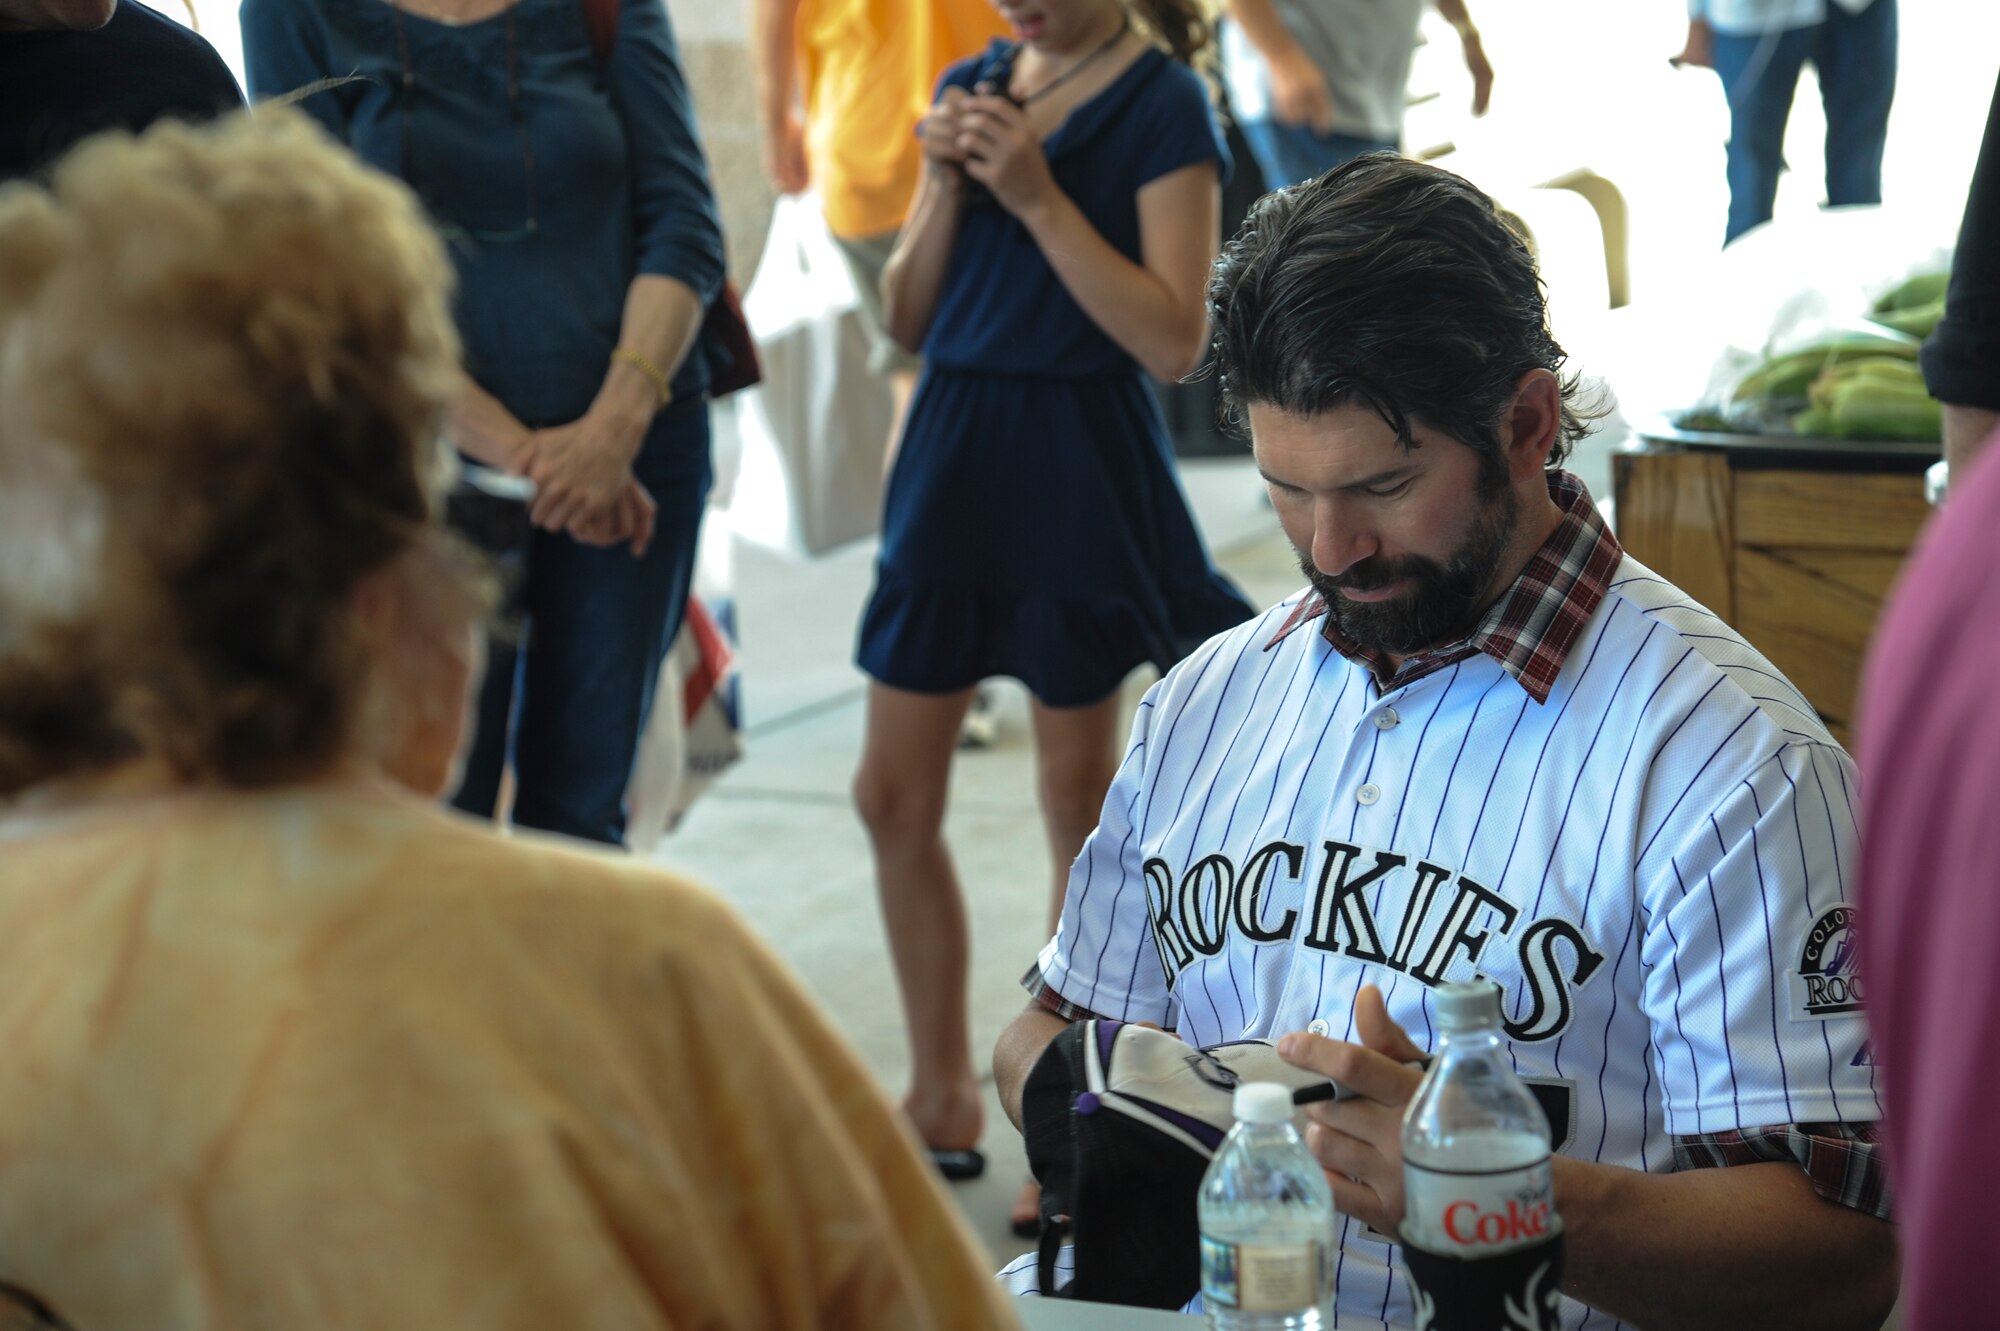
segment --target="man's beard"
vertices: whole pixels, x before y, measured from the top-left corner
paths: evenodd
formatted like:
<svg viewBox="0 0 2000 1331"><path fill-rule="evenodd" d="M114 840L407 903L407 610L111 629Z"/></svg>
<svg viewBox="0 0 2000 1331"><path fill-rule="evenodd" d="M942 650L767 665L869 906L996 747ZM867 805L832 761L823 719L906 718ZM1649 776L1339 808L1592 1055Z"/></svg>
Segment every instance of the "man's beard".
<svg viewBox="0 0 2000 1331"><path fill-rule="evenodd" d="M1317 570L1309 554L1300 553L1301 570L1324 601L1332 623L1343 638L1353 646L1399 657L1459 640L1470 633L1484 597L1518 525L1518 498L1504 486L1495 492L1458 547L1442 564L1420 555L1390 560L1371 557L1334 578ZM1404 581L1409 587L1385 602L1356 602L1345 597L1341 590L1367 591Z"/></svg>

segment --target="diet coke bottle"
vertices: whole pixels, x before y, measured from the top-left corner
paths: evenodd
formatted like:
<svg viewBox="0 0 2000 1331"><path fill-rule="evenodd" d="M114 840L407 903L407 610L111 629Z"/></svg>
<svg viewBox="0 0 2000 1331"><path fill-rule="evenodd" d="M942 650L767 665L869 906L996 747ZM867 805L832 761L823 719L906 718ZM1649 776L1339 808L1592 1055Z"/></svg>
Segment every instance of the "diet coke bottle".
<svg viewBox="0 0 2000 1331"><path fill-rule="evenodd" d="M1440 1045L1404 1118L1402 1136L1405 1187L1404 1254L1411 1278L1415 1331L1559 1331L1562 1226L1554 1206L1548 1120L1537 1101L1513 1070L1502 1034L1498 986L1483 981L1443 985L1436 993Z"/></svg>

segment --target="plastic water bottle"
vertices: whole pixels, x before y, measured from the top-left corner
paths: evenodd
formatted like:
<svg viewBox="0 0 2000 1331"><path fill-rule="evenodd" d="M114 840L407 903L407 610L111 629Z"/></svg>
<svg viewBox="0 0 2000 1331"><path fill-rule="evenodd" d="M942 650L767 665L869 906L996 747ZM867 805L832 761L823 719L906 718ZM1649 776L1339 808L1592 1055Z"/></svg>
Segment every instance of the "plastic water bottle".
<svg viewBox="0 0 2000 1331"><path fill-rule="evenodd" d="M1276 1083L1247 1083L1234 1090L1233 1107L1237 1121L1206 1171L1198 1201L1203 1301L1212 1331L1316 1331L1332 1325L1330 1305L1334 1212L1330 1185L1294 1126L1292 1092Z"/></svg>
<svg viewBox="0 0 2000 1331"><path fill-rule="evenodd" d="M1444 985L1435 992L1440 1045L1405 1115L1402 1133L1406 1212L1402 1230L1418 1329L1441 1331L1490 1331L1494 1326L1539 1331L1559 1328L1562 1227L1554 1205L1549 1127L1543 1110L1513 1069L1503 1038L1498 988L1489 981Z"/></svg>

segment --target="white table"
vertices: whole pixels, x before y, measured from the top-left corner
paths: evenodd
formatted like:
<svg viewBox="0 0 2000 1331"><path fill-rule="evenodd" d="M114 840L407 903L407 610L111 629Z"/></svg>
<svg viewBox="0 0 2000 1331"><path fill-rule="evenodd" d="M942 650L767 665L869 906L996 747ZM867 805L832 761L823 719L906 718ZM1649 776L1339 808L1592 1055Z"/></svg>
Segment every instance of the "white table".
<svg viewBox="0 0 2000 1331"><path fill-rule="evenodd" d="M1015 1300L1025 1331L1195 1331L1206 1326L1206 1319L1201 1316L1113 1305L1036 1297L1026 1297ZM1394 1331L1388 1325L1376 1319L1341 1317L1333 1324L1337 1331Z"/></svg>
<svg viewBox="0 0 2000 1331"><path fill-rule="evenodd" d="M1206 1325L1205 1317L1181 1313L1043 1297L1025 1297L1016 1300L1023 1326L1029 1331L1196 1331Z"/></svg>

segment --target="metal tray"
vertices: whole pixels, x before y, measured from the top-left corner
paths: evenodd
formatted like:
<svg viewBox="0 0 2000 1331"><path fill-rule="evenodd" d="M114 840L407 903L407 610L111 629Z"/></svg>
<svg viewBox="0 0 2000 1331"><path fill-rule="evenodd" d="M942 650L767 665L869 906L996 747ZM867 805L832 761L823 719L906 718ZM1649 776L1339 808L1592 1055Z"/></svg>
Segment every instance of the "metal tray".
<svg viewBox="0 0 2000 1331"><path fill-rule="evenodd" d="M1664 416L1651 416L1633 423L1633 433L1642 440L1674 446L1816 456L1887 457L1936 460L1942 456L1941 443L1900 440L1864 440L1781 434L1693 431L1678 429Z"/></svg>

